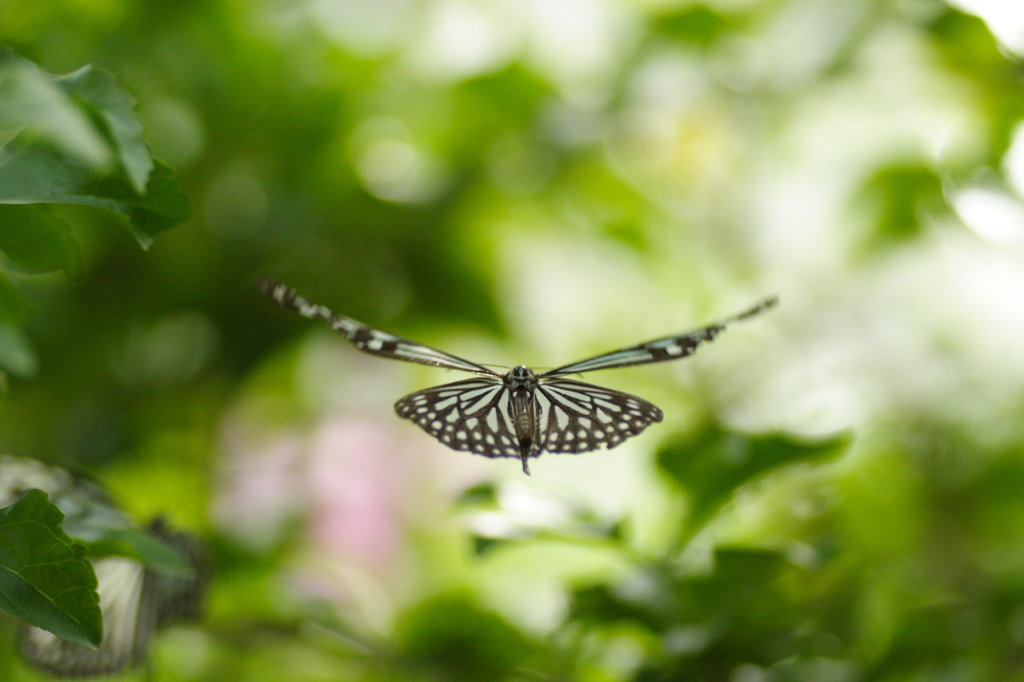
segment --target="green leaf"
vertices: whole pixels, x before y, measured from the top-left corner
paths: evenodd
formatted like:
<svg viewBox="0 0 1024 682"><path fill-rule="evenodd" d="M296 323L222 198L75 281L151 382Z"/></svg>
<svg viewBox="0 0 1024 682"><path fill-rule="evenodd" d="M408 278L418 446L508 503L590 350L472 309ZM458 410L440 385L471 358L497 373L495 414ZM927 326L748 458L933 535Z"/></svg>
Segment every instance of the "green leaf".
<svg viewBox="0 0 1024 682"><path fill-rule="evenodd" d="M90 554L95 555L100 552L130 556L143 562L147 567L161 574L191 579L195 573L194 567L188 559L174 547L147 530L135 528L123 528L107 530L99 542L90 544ZM127 545L129 551L108 546L107 542Z"/></svg>
<svg viewBox="0 0 1024 682"><path fill-rule="evenodd" d="M123 174L100 176L84 164L63 154L49 143L20 136L0 150L0 204L49 203L66 203L90 205L114 211L123 215L127 226L142 246L146 249L158 234L187 218L189 211L187 201L169 168L157 162L150 176L145 195L137 194Z"/></svg>
<svg viewBox="0 0 1024 682"><path fill-rule="evenodd" d="M117 212L141 245L146 249L157 235L188 217L188 203L168 168L154 161L142 137L143 128L135 114L135 99L117 84L112 74L87 66L60 78L43 72L33 64L7 51L0 51L0 127L21 131L0 148L0 204L76 203L95 206ZM72 269L75 258L65 249L61 267ZM0 225L9 218L0 216Z"/></svg>
<svg viewBox="0 0 1024 682"><path fill-rule="evenodd" d="M785 434L748 435L725 430L717 425L711 425L694 434L671 443L658 452L657 459L659 466L677 483L691 494L690 529L700 528L739 486L779 466L800 461L818 461L839 454L849 442L849 434L843 433L817 440L808 440Z"/></svg>
<svg viewBox="0 0 1024 682"><path fill-rule="evenodd" d="M111 176L96 183L93 191L108 202L106 207L121 213L127 218L126 225L143 248L148 248L159 234L187 219L190 214L189 204L170 168L158 161L154 161L154 167L149 179L144 197L135 194L121 178ZM99 201L93 205L103 205Z"/></svg>
<svg viewBox="0 0 1024 682"><path fill-rule="evenodd" d="M706 48L714 44L726 29L726 22L720 15L703 5L694 5L682 11L657 18L654 26L654 30L676 40Z"/></svg>
<svg viewBox="0 0 1024 682"><path fill-rule="evenodd" d="M862 198L877 205L878 213L875 232L868 241L868 247L883 246L909 240L921 233L924 219L940 217L950 212L944 193L941 180L932 169L922 165L897 165L881 169L866 182L861 193Z"/></svg>
<svg viewBox="0 0 1024 682"><path fill-rule="evenodd" d="M479 535L473 535L472 538L474 556L481 557L493 550L500 547L507 546L511 541L501 538L487 537Z"/></svg>
<svg viewBox="0 0 1024 682"><path fill-rule="evenodd" d="M110 146L93 124L88 115L56 81L52 75L44 73L34 63L0 48L0 129L17 130L24 128L51 141L60 151L97 170L110 170L113 160Z"/></svg>
<svg viewBox="0 0 1024 682"><path fill-rule="evenodd" d="M49 501L45 492L31 488L16 502L0 511L0 608L34 626L47 630L67 640L96 650L102 640L102 620L96 588L97 582L92 566L86 558L86 548L66 535L60 526L64 514Z"/></svg>
<svg viewBox="0 0 1024 682"><path fill-rule="evenodd" d="M714 571L710 574L680 574L663 564L653 563L643 567L630 582L645 585L643 590L617 588L606 584L579 586L572 592L568 620L594 623L633 622L653 631L662 631L679 622L723 624L741 612L758 612L763 602L772 600L777 586L772 584L780 574L791 566L781 553L757 548L719 547L714 550Z"/></svg>
<svg viewBox="0 0 1024 682"><path fill-rule="evenodd" d="M1024 115L1024 90L1021 86L1021 60L1002 47L983 19L946 6L927 27L933 39L932 44L951 70L970 84L972 95L982 107L982 115L989 130L989 139L986 158L979 163L998 168L1013 139L1015 129ZM978 166L972 164L962 169L968 178L972 177Z"/></svg>
<svg viewBox="0 0 1024 682"><path fill-rule="evenodd" d="M81 270L81 255L69 225L55 214L52 208L45 205L17 204L0 205L0 249L12 261L30 272L40 273L63 269L68 276L75 277Z"/></svg>
<svg viewBox="0 0 1024 682"><path fill-rule="evenodd" d="M467 508L478 509L482 508L489 509L494 509L498 508L497 487L493 482L483 482L467 488L455 501L454 506L458 509L463 509Z"/></svg>
<svg viewBox="0 0 1024 682"><path fill-rule="evenodd" d="M470 594L464 591L454 591L431 598L413 607L403 614L396 626L396 635L403 653L419 665L434 669L438 674L438 679L488 682L507 679L524 663L536 647L517 630L496 614L479 608Z"/></svg>
<svg viewBox="0 0 1024 682"><path fill-rule="evenodd" d="M38 373L38 360L34 350L26 335L19 328L0 321L0 369L22 379L31 379Z"/></svg>
<svg viewBox="0 0 1024 682"><path fill-rule="evenodd" d="M101 121L115 148L118 159L136 194L146 193L148 178L154 166L150 151L142 139L143 126L135 114L136 100L126 91L118 86L113 75L105 71L86 66L57 80L69 94L84 102L88 111Z"/></svg>
<svg viewBox="0 0 1024 682"><path fill-rule="evenodd" d="M23 325L32 314L32 306L17 289L13 287L4 275L0 271L0 323L7 323L17 326Z"/></svg>
<svg viewBox="0 0 1024 682"><path fill-rule="evenodd" d="M568 622L583 622L589 625L604 623L629 622L637 623L651 630L657 630L663 628L667 619L663 615L652 610L650 604L640 603L626 599L616 593L612 587L606 584L578 586L571 592ZM656 581L658 595L667 594L667 587L660 581ZM652 575L644 575L649 579Z"/></svg>

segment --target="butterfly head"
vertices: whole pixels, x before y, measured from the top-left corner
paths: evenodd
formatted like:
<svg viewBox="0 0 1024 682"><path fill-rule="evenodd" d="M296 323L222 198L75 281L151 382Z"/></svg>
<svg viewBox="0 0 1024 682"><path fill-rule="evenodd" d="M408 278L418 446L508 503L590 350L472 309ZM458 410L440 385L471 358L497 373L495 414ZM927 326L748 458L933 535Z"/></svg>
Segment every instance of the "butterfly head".
<svg viewBox="0 0 1024 682"><path fill-rule="evenodd" d="M513 368L504 375L504 381L508 389L515 395L517 391L532 390L536 385L537 381L535 373L525 366L520 365Z"/></svg>

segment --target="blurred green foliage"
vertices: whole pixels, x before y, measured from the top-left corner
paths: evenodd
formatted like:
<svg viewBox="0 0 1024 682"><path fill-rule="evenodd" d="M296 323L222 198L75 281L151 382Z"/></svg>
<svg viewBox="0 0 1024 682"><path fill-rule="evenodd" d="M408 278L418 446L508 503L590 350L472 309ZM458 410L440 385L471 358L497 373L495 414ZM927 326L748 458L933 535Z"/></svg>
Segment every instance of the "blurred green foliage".
<svg viewBox="0 0 1024 682"><path fill-rule="evenodd" d="M783 434L771 434L748 436L724 429L718 425L709 425L692 431L663 447L657 454L658 465L683 489L690 489L688 519L694 530L702 527L732 495L737 488L777 468L800 462L811 463L838 456L846 449L850 439L843 435L817 441L803 442Z"/></svg>
<svg viewBox="0 0 1024 682"><path fill-rule="evenodd" d="M0 6L0 43L9 48L0 76L0 365L9 376L0 408L0 451L93 472L140 519L163 512L208 540L214 573L205 623L160 637L152 678L167 681L473 680L950 681L1024 680L1024 382L1020 216L1024 215L1024 100L1020 46L1003 43L1002 20L936 1L631 3L300 0L129 3L123 0L8 0ZM324 331L302 325L257 295L255 279L269 272L343 314L476 360L554 365L710 320L777 291L780 309L724 336L686 363L592 379L636 391L663 407L667 420L610 453L542 458L525 484L511 463L448 454L392 416L389 403L441 376L361 357ZM0 679L42 680L2 644Z"/></svg>

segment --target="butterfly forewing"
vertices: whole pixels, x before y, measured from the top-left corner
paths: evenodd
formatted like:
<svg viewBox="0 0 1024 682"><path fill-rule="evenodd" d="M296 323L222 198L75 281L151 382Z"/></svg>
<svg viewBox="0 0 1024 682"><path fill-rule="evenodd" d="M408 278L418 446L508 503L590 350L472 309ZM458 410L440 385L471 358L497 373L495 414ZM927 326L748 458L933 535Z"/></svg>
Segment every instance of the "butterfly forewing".
<svg viewBox="0 0 1024 682"><path fill-rule="evenodd" d="M751 317L777 304L777 299L770 298L741 313L711 325L682 334L657 339L565 365L543 373L540 377L554 377L605 369L668 361L682 358L694 353L701 344L713 340L730 323Z"/></svg>
<svg viewBox="0 0 1024 682"><path fill-rule="evenodd" d="M264 277L260 282L261 291L271 297L280 305L305 317L320 319L328 323L332 329L346 337L357 349L378 356L488 376L498 376L495 372L483 366L441 351L367 326L353 319L338 315L322 305L310 303L295 290L268 277Z"/></svg>
<svg viewBox="0 0 1024 682"><path fill-rule="evenodd" d="M681 335L644 343L573 363L546 372L541 376L552 377L627 366L659 362L685 357L693 353L701 343L712 340L724 327L715 325Z"/></svg>
<svg viewBox="0 0 1024 682"><path fill-rule="evenodd" d="M456 450L467 451L490 457L519 457L517 439L511 424L508 391L500 379L479 378L462 381L426 389L403 397L394 406L399 417L410 419L442 443Z"/></svg>
<svg viewBox="0 0 1024 682"><path fill-rule="evenodd" d="M629 437L639 434L651 424L663 420L661 409L636 396L577 381L565 379L541 380L537 388L536 397L538 416L538 452L565 453L584 453L604 447L611 449Z"/></svg>

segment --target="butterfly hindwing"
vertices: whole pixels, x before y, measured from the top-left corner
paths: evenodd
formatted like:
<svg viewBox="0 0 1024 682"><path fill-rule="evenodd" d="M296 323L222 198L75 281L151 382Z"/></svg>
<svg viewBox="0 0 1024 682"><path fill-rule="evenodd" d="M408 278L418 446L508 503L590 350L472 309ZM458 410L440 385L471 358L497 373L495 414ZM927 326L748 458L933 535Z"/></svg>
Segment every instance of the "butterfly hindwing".
<svg viewBox="0 0 1024 682"><path fill-rule="evenodd" d="M540 381L536 391L538 419L538 450L554 453L584 453L604 447L612 449L629 437L639 434L652 423L662 421L662 411L654 405L636 396L578 381L558 378Z"/></svg>
<svg viewBox="0 0 1024 682"><path fill-rule="evenodd" d="M456 450L467 451L490 457L518 457L517 437L511 424L508 391L500 379L479 378L466 380L430 388L405 396L394 405L399 417L410 419L443 444Z"/></svg>

